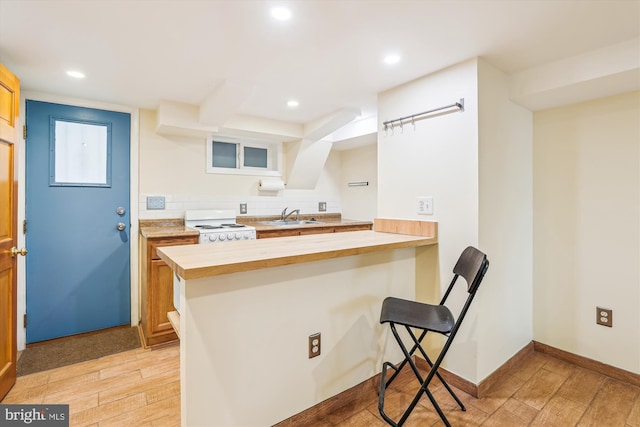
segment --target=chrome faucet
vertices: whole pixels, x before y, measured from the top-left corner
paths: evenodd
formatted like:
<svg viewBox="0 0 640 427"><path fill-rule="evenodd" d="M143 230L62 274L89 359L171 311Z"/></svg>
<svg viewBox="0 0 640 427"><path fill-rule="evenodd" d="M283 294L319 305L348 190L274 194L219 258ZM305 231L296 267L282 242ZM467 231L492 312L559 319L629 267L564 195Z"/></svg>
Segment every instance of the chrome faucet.
<svg viewBox="0 0 640 427"><path fill-rule="evenodd" d="M299 221L299 216L300 210L298 209L292 210L291 212L287 213L286 212L288 208L286 206L281 213L281 217L280 220L282 221L286 221L288 217L295 213L296 215L296 221Z"/></svg>

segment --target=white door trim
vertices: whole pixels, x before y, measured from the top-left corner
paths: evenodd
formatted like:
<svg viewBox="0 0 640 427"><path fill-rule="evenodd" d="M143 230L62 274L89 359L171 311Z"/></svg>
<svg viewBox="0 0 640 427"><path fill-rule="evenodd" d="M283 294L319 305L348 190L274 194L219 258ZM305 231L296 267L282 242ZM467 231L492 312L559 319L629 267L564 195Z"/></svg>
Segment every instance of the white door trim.
<svg viewBox="0 0 640 427"><path fill-rule="evenodd" d="M138 254L139 212L139 181L138 177L139 163L139 109L134 107L76 98L67 97L38 92L27 92L21 92L20 107L20 126L24 126L26 121L26 98L31 100L127 113L131 115L130 158L130 217L131 221L130 242L131 325L136 326L139 322L139 258ZM19 257L17 275L17 317L18 321L17 342L18 352L26 347L26 331L21 320L26 312L26 270L25 257ZM18 247L25 247L25 236L22 232L22 225L25 218L25 171L26 167L25 146L25 139L17 140L18 174Z"/></svg>

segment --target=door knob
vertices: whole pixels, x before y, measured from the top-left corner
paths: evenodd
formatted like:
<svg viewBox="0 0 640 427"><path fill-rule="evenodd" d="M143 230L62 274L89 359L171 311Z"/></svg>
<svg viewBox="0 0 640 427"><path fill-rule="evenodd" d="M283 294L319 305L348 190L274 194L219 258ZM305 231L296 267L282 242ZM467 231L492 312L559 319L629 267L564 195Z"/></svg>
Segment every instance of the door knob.
<svg viewBox="0 0 640 427"><path fill-rule="evenodd" d="M23 248L19 250L15 247L12 247L11 250L11 255L12 257L16 257L18 254L24 256L28 253L28 250L25 248Z"/></svg>
<svg viewBox="0 0 640 427"><path fill-rule="evenodd" d="M124 223L120 222L119 222L116 227L118 231L122 231L125 230L126 226Z"/></svg>
<svg viewBox="0 0 640 427"><path fill-rule="evenodd" d="M116 209L116 213L119 215L124 215L126 213L126 209L123 207L119 207Z"/></svg>

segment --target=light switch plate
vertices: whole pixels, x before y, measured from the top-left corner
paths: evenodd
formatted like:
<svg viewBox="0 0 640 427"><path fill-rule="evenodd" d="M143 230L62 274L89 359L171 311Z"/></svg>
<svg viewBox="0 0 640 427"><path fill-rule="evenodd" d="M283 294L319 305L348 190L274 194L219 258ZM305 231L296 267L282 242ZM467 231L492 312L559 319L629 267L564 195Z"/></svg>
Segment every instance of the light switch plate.
<svg viewBox="0 0 640 427"><path fill-rule="evenodd" d="M165 209L165 197L163 196L148 196L146 199L147 206L147 210L161 210Z"/></svg>
<svg viewBox="0 0 640 427"><path fill-rule="evenodd" d="M247 214L247 203L240 203L240 214Z"/></svg>
<svg viewBox="0 0 640 427"><path fill-rule="evenodd" d="M433 197L429 196L416 197L417 207L417 213L421 215L433 215Z"/></svg>
<svg viewBox="0 0 640 427"><path fill-rule="evenodd" d="M325 212L327 208L327 203L325 202L319 202L318 205L318 211L321 212Z"/></svg>

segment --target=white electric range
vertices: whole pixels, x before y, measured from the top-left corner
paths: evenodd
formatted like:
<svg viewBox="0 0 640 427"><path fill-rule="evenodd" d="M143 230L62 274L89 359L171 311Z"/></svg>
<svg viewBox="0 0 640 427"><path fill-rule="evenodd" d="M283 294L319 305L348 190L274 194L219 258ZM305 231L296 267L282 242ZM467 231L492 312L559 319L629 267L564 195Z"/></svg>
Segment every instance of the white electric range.
<svg viewBox="0 0 640 427"><path fill-rule="evenodd" d="M255 227L235 223L235 211L231 210L186 210L184 220L186 228L196 229L199 233L199 244L205 244L235 241L252 240L256 239L256 231ZM174 274L174 283L173 296L174 306L177 312L180 313L180 283L182 279L176 274Z"/></svg>
<svg viewBox="0 0 640 427"><path fill-rule="evenodd" d="M256 231L255 227L235 223L235 211L231 210L187 210L185 213L185 226L196 230L200 232L199 243L202 244L234 241L251 240L256 239Z"/></svg>

